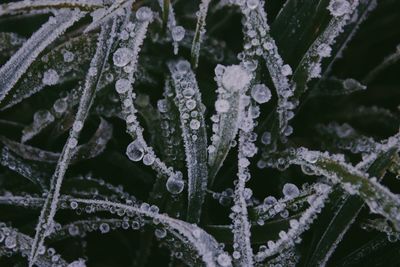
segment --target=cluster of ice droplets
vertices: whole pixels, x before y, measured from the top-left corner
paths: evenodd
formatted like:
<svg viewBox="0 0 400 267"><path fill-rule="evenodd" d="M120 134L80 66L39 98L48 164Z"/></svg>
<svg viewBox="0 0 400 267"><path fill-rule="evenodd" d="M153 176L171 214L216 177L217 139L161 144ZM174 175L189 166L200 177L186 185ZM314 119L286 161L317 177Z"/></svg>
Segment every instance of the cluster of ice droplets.
<svg viewBox="0 0 400 267"><path fill-rule="evenodd" d="M166 183L166 187L168 191L172 194L179 194L183 191L184 187L184 184L183 177L182 173L178 171L169 177Z"/></svg>
<svg viewBox="0 0 400 267"><path fill-rule="evenodd" d="M45 85L56 85L59 80L59 76L56 70L52 69L49 69L43 73L42 83Z"/></svg>

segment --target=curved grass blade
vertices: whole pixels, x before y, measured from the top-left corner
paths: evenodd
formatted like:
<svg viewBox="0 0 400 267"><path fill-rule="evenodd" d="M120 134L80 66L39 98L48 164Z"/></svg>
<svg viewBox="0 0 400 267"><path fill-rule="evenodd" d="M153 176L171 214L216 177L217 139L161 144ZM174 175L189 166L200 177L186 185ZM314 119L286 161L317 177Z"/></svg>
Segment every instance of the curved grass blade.
<svg viewBox="0 0 400 267"><path fill-rule="evenodd" d="M186 61L182 60L168 65L171 72L176 94L176 104L180 112L180 117L182 133L182 137L185 145L186 161L188 172L188 204L187 217L189 222L198 223L200 220L201 211L207 186L208 174L207 163L207 141L204 117L204 105L201 101L201 96L194 73L190 68L190 64Z"/></svg>
<svg viewBox="0 0 400 267"><path fill-rule="evenodd" d="M86 77L84 88L78 110L75 118L75 122L67 140L57 164L56 169L50 183L50 189L40 215L38 224L36 228L35 238L31 248L31 253L29 259L29 267L35 263L39 253L39 249L44 242L44 240L52 231L54 227L54 217L56 213L60 194L61 185L69 164L74 153L77 145L80 132L87 117L95 95L103 69L107 61L115 35L116 22L114 19L113 23L109 22L103 26L100 34L98 40L96 52L91 62L89 71Z"/></svg>
<svg viewBox="0 0 400 267"><path fill-rule="evenodd" d="M56 13L55 17L51 17L39 30L34 33L12 57L8 60L6 64L1 67L0 72L0 104L5 97L33 62L43 50L59 36L62 34L77 21L83 17L86 13L79 11L68 11L64 10Z"/></svg>

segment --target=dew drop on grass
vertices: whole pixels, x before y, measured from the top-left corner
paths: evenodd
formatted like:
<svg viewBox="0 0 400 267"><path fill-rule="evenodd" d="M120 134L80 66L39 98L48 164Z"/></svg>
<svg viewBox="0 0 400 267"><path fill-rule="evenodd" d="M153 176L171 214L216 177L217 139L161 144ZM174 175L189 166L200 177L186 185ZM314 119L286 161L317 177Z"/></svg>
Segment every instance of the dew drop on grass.
<svg viewBox="0 0 400 267"><path fill-rule="evenodd" d="M250 75L248 73L244 68L239 65L233 65L231 66L227 66L225 69L222 79L222 83L225 89L234 92L238 91L245 88L249 83L251 79Z"/></svg>
<svg viewBox="0 0 400 267"><path fill-rule="evenodd" d="M126 154L130 160L135 161L135 162L139 161L143 158L144 154L144 150L141 144L136 140L127 145Z"/></svg>
<svg viewBox="0 0 400 267"><path fill-rule="evenodd" d="M100 232L104 234L104 233L108 233L110 231L110 227L109 224L105 223L101 223L99 227Z"/></svg>
<svg viewBox="0 0 400 267"><path fill-rule="evenodd" d="M182 40L183 40L183 39L185 35L185 29L181 26L177 26L172 29L172 37L174 41L178 42Z"/></svg>
<svg viewBox="0 0 400 267"><path fill-rule="evenodd" d="M351 12L351 8L350 3L346 0L331 0L329 4L328 9L333 16L337 17L342 16Z"/></svg>
<svg viewBox="0 0 400 267"><path fill-rule="evenodd" d="M286 183L284 186L282 191L285 197L289 199L292 199L298 196L299 196L300 192L296 185L295 185L291 183Z"/></svg>
<svg viewBox="0 0 400 267"><path fill-rule="evenodd" d="M271 98L271 93L268 87L262 84L257 84L253 86L251 90L251 95L252 97L257 103L262 104L268 102Z"/></svg>
<svg viewBox="0 0 400 267"><path fill-rule="evenodd" d="M52 69L48 69L48 70L44 72L42 80L42 83L46 85L53 85L57 84L58 80L59 80L59 76L56 70Z"/></svg>
<svg viewBox="0 0 400 267"><path fill-rule="evenodd" d="M115 66L119 67L123 67L127 65L130 62L134 55L134 53L131 49L127 48L120 48L114 53L113 57L113 61Z"/></svg>
<svg viewBox="0 0 400 267"><path fill-rule="evenodd" d="M182 192L184 188L184 182L182 178L182 174L179 172L169 177L166 183L166 187L169 192L173 194L178 194Z"/></svg>
<svg viewBox="0 0 400 267"><path fill-rule="evenodd" d="M142 7L138 9L136 13L136 17L138 20L143 22L152 20L153 16L153 13L150 8L146 7Z"/></svg>
<svg viewBox="0 0 400 267"><path fill-rule="evenodd" d="M129 90L132 89L132 86L129 80L121 78L116 81L115 88L117 92L117 93L121 94L125 93Z"/></svg>

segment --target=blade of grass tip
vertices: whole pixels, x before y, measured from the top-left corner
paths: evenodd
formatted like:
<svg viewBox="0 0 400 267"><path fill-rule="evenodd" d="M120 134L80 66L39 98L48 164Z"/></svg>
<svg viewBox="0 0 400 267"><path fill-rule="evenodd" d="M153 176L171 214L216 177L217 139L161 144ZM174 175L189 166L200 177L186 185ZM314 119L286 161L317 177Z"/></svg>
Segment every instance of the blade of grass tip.
<svg viewBox="0 0 400 267"><path fill-rule="evenodd" d="M6 64L1 67L0 72L0 103L5 97L33 62L45 48L70 27L84 16L86 13L79 11L74 11L65 10L56 12L54 17L50 17L48 21L26 41L20 49L8 60Z"/></svg>
<svg viewBox="0 0 400 267"><path fill-rule="evenodd" d="M186 158L186 162L188 170L188 204L187 217L189 222L198 223L200 220L201 211L206 191L208 178L207 159L207 135L205 126L204 115L205 107L201 100L201 95L198 86L196 78L190 67L190 63L181 59L180 61L168 64L171 74L176 93L176 104L180 112L180 117L182 133L182 137L184 141ZM185 116L190 114L190 116Z"/></svg>
<svg viewBox="0 0 400 267"><path fill-rule="evenodd" d="M197 21L195 33L192 44L191 53L191 60L192 66L195 70L197 68L199 59L199 55L202 41L206 30L205 28L206 24L206 18L208 10L209 2L210 4L211 0L201 0L201 1L197 15Z"/></svg>
<svg viewBox="0 0 400 267"><path fill-rule="evenodd" d="M50 184L50 189L47 195L46 200L43 206L36 229L35 237L31 247L31 252L29 258L29 266L33 266L35 263L45 239L52 231L54 227L53 219L56 213L62 183L69 164L74 153L77 145L80 132L86 119L95 96L96 89L98 85L103 68L107 61L111 46L115 36L116 20L109 22L102 27L98 40L96 52L91 62L86 78L84 87L73 127L70 131L69 135L58 162Z"/></svg>

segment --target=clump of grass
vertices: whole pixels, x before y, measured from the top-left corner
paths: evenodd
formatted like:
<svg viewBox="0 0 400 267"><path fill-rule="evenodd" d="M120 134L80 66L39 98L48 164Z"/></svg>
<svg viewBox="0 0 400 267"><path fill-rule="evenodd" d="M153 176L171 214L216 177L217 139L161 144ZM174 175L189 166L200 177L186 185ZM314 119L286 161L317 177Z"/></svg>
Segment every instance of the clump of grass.
<svg viewBox="0 0 400 267"><path fill-rule="evenodd" d="M400 176L400 145L398 101L400 94L389 89L398 85L390 72L400 57L399 49L394 37L400 34L397 29L390 29L384 15L393 23L400 20L395 10L398 4L393 1L377 4L376 0L330 0L306 1L288 0L284 3L266 3L262 0L178 1L27 0L0 4L0 195L0 266L61 266L257 266L353 266L373 262L373 266L399 260L390 256L397 251L400 238L400 199L395 178ZM361 48L373 35L384 40L386 46L372 53ZM364 66L359 57L366 57L368 63Z"/></svg>

